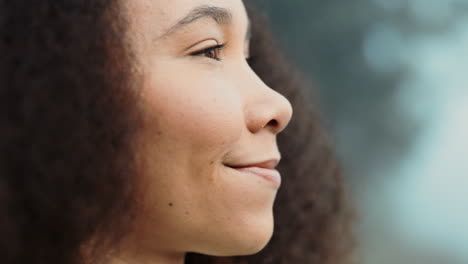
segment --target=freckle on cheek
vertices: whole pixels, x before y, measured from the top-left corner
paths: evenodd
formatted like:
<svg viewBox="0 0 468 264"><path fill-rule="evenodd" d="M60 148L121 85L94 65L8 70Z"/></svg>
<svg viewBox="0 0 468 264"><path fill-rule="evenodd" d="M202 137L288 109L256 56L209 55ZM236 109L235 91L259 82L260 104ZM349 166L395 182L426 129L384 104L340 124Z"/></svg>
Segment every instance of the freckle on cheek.
<svg viewBox="0 0 468 264"><path fill-rule="evenodd" d="M171 202L168 204L171 208L173 205L173 203Z"/></svg>

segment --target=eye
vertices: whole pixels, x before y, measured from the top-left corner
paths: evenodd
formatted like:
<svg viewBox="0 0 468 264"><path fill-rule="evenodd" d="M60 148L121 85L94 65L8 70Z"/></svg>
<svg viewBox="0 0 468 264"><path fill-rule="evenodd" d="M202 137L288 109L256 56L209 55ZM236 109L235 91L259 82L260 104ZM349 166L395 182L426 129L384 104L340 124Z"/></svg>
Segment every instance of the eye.
<svg viewBox="0 0 468 264"><path fill-rule="evenodd" d="M200 51L195 52L190 55L195 56L200 56L207 57L207 58L219 61L221 61L220 54L222 50L225 46L225 44L220 44L222 45L218 45L204 49Z"/></svg>

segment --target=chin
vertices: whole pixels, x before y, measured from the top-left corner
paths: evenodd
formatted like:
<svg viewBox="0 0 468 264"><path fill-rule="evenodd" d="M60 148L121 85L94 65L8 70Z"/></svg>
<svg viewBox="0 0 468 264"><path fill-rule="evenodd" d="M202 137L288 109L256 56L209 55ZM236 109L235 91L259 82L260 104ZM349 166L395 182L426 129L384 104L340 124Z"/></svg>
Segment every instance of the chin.
<svg viewBox="0 0 468 264"><path fill-rule="evenodd" d="M203 254L222 257L235 256L252 255L261 251L269 242L273 234L273 221L271 220L255 225L250 224L234 231L220 233L218 239L210 249L206 250Z"/></svg>
<svg viewBox="0 0 468 264"><path fill-rule="evenodd" d="M238 251L234 254L230 254L233 255L238 255L236 256L245 255L252 255L257 253L264 249L270 240L272 236L272 232L270 234L262 238L256 240L252 239L248 244L244 246L244 248L237 250Z"/></svg>

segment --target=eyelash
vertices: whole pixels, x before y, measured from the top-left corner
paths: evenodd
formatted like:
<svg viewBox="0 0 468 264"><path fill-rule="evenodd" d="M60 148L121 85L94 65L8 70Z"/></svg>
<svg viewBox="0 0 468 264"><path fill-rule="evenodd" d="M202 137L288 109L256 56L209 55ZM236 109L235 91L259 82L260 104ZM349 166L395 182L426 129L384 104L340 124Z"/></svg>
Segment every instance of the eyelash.
<svg viewBox="0 0 468 264"><path fill-rule="evenodd" d="M221 61L221 59L219 55L220 52L225 48L226 44L222 44L218 45L204 49L200 51L195 52L190 55L195 56L201 56L210 52L213 52L214 50L214 56L206 56L207 58L212 59L217 61Z"/></svg>

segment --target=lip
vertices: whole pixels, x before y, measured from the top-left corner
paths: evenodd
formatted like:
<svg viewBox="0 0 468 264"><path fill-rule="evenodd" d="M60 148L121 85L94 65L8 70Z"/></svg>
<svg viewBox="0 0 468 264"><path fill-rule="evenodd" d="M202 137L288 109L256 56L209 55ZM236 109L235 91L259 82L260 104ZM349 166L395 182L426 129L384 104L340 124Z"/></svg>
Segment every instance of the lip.
<svg viewBox="0 0 468 264"><path fill-rule="evenodd" d="M236 168L230 167L240 172L255 176L261 177L261 178L270 182L273 184L275 188L279 188L281 184L281 175L278 170L274 169L258 167L246 167Z"/></svg>
<svg viewBox="0 0 468 264"><path fill-rule="evenodd" d="M243 164L233 165L228 164L227 166L231 167L236 169L241 168L255 167L267 169L272 170L274 170L278 164L279 164L280 160L279 158L273 158L275 159L271 159L261 162L255 162Z"/></svg>
<svg viewBox="0 0 468 264"><path fill-rule="evenodd" d="M273 185L277 190L281 184L281 176L278 170L275 169L277 165L278 165L280 161L280 157L275 156L275 158L267 159L263 161L259 162L248 162L236 164L224 164L224 165L233 169L239 172L253 176L257 176L273 184Z"/></svg>

